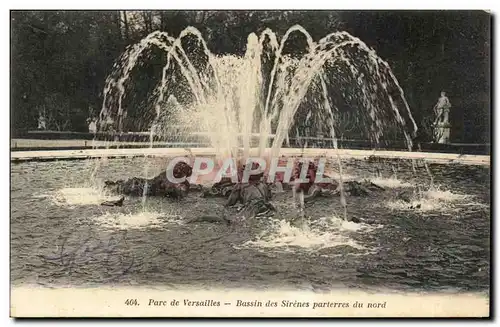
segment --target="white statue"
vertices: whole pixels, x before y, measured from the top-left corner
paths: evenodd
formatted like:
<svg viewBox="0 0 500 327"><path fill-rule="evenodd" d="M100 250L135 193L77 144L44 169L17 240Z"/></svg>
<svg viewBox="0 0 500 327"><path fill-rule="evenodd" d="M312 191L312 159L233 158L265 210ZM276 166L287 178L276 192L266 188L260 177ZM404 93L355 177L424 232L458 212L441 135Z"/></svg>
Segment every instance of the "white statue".
<svg viewBox="0 0 500 327"><path fill-rule="evenodd" d="M40 113L39 115L38 122L38 129L41 130L46 130L46 120L43 114Z"/></svg>
<svg viewBox="0 0 500 327"><path fill-rule="evenodd" d="M88 128L88 129L90 133L95 134L97 131L97 123L95 118L92 118L89 123Z"/></svg>
<svg viewBox="0 0 500 327"><path fill-rule="evenodd" d="M435 118L434 123L434 134L435 142L440 143L448 143L450 136L449 115L451 104L444 91L442 91L439 99L434 107Z"/></svg>
<svg viewBox="0 0 500 327"><path fill-rule="evenodd" d="M451 106L450 100L446 97L446 93L443 91L435 106L434 107L434 111L436 115L436 118L435 123L438 124L448 124L449 122L449 114Z"/></svg>

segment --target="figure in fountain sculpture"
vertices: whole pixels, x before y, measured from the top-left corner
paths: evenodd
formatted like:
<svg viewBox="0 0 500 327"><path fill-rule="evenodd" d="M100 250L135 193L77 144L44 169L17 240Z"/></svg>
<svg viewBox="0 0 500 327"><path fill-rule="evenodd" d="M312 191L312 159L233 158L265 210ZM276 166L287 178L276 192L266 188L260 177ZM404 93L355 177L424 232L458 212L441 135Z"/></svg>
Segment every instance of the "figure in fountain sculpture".
<svg viewBox="0 0 500 327"><path fill-rule="evenodd" d="M120 194L132 196L163 196L177 199L182 198L186 195L190 187L188 179L181 183L173 183L168 180L166 171L151 179L141 178L135 177L127 180L109 181L105 181L105 189L110 192ZM183 162L178 162L173 169L173 175L175 178L190 177L192 173L192 167Z"/></svg>
<svg viewBox="0 0 500 327"><path fill-rule="evenodd" d="M450 112L451 104L444 91L442 91L439 99L434 107L435 118L434 125L434 138L435 142L440 143L448 143L450 135L449 112Z"/></svg>

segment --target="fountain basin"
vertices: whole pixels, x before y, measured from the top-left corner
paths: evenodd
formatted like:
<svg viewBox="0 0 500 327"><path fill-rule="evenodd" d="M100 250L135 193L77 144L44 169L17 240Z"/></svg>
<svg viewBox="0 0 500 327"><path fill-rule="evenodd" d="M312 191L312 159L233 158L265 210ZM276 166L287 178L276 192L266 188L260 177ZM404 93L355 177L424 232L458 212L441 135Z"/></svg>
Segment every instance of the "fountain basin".
<svg viewBox="0 0 500 327"><path fill-rule="evenodd" d="M145 166L150 177L156 175L168 157L146 157L142 156L111 159L39 162L21 162L11 167L11 273L13 285L36 283L45 286L71 285L85 287L112 285L167 285L267 288L285 287L324 290L334 288L383 289L458 292L472 291L485 292L489 290L490 216L490 198L485 186L489 181L489 166L429 163L436 187L432 190L425 186L430 182L422 164L417 164L417 175L413 174L408 160L388 160L369 162L365 160L343 159L343 176L351 178L386 178L385 192L371 197L347 197L348 214L355 217L377 219L374 225L357 224L341 220L342 206L338 197L320 199L305 211L311 222L306 229L295 228L285 220L295 214L289 193L275 194L273 202L284 219L264 219L252 224L230 229L220 224L185 224L186 220L200 214L219 214L225 200L218 198L201 198L193 191L181 202L162 198L126 198L124 207L116 208L99 206L101 199L95 181L145 175ZM397 194L404 189L416 189L419 185L423 193L419 208L413 209L397 201ZM57 260L62 243L66 239L65 249L74 260ZM111 248L105 245L114 240Z"/></svg>
<svg viewBox="0 0 500 327"><path fill-rule="evenodd" d="M126 149L98 149L76 150L38 151L19 151L11 152L11 162L38 161L67 160L78 159L105 158L121 158L146 156L155 157L163 157L186 156L191 154L197 156L214 156L217 152L215 148L130 148ZM429 162L440 163L453 163L490 166L490 155L470 155L443 153L425 152L393 151L376 150L332 149L307 148L303 149L297 148L282 148L279 155L290 156L296 156L300 155L312 157L335 157L359 159L374 157L389 159L424 159ZM255 155L258 153L258 149L251 149L250 154Z"/></svg>

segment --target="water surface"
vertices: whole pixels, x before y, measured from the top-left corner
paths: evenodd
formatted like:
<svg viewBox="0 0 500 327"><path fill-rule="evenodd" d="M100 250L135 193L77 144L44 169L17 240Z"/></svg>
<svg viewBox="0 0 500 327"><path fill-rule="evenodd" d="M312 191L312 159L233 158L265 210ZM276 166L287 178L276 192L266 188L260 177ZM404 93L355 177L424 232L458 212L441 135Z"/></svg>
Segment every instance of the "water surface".
<svg viewBox="0 0 500 327"><path fill-rule="evenodd" d="M157 174L166 163L165 159L115 159L104 162L88 161L37 162L13 164L11 170L11 279L14 286L26 283L48 286L156 285L175 288L183 286L212 287L216 286L262 288L285 287L320 291L341 288L408 290L487 291L489 287L490 221L489 167L453 165L430 165L435 187L429 189L429 176L421 163L417 163L415 174L409 161L386 161L373 163L351 160L344 163L344 179L370 178L386 188L384 192L368 197L348 197L348 215L375 220L375 224L357 224L340 219L342 211L339 197L322 198L307 209L308 226L302 229L291 226L288 221L296 215L290 193L275 194L273 201L279 212L277 218L249 222L235 226L203 223L186 225L186 220L204 214L217 214L223 211L223 199L202 199L196 191L180 201L159 198L126 198L124 207L119 208L99 206L106 197L97 186L102 181ZM402 190L420 190L422 197L410 204L396 198Z"/></svg>

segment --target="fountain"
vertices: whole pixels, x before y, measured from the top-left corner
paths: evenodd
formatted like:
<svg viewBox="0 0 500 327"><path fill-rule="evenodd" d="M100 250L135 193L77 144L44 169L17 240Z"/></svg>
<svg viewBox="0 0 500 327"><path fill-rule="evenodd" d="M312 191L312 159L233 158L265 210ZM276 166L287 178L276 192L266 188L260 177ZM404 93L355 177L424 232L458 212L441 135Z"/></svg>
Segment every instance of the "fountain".
<svg viewBox="0 0 500 327"><path fill-rule="evenodd" d="M410 150L416 126L400 85L388 65L360 40L345 32L334 32L316 41L299 25L290 28L280 39L269 29L249 35L245 55L216 55L210 51L200 32L192 27L187 28L176 38L158 30L127 49L117 61L106 81L98 128L124 132L128 129L147 133L151 149L160 141L173 139L187 143L209 143L211 148L200 149L220 159L258 157L266 160L309 153L304 148L292 149L286 147L315 145L307 137L316 134L326 135L334 150L324 155L332 168L328 173L340 186L332 194L311 202L300 193L301 209L307 201L308 224L298 225L291 222L298 215L290 200L290 193L281 189L271 194L277 216L228 223L225 214L240 215L239 206L227 207L221 198L200 197L202 192L192 189L183 199L164 198L164 190L165 157L187 152L196 153L195 149L160 149L166 155L149 157L153 151L131 157L90 160L23 162L11 165L11 266L13 283L35 283L39 285L118 286L122 285L218 287L276 288L281 286L319 290L349 286L403 290L489 290L490 202L485 186L489 181L489 168L460 165L447 165L376 158L341 158L338 139L347 111L353 120L354 133L371 141L374 147L386 141L403 139ZM129 103L134 74L152 50L161 52L165 59L157 85L143 107L132 108ZM116 206L100 206L108 194L103 191L102 180L122 180L139 175L140 187L129 189L138 196L127 196ZM290 49L289 42L294 36L303 39L304 49ZM366 179L384 190L363 186ZM348 195L349 211L350 221L345 221ZM153 191L163 196L146 196ZM223 184L217 192L226 193ZM100 149L101 154L114 152Z"/></svg>
<svg viewBox="0 0 500 327"><path fill-rule="evenodd" d="M192 27L185 28L176 39L163 32L153 32L137 44L129 48L115 65L113 73L108 77L104 90L104 99L100 117L102 122L109 116L114 121L116 130L122 130L124 111L123 104L131 72L151 46L166 51L166 63L162 71L161 79L154 93L156 97L149 106L140 109L142 118L150 122L151 137L167 138L181 129L184 135L202 134L216 150L216 155L237 157L242 150L244 157L248 157L252 148L258 149L258 155L263 156L267 149L270 156L278 156L285 140L306 126L312 126L314 133L328 133L336 148L336 132L340 127L339 114L347 110L354 114L360 132L375 144L381 142L384 132L398 130L410 150L416 126L402 90L388 64L363 42L346 32L334 32L315 42L305 29L298 25L291 27L278 43L277 36L268 28L259 35L249 34L245 55L241 57L230 55L214 55L209 49L200 32ZM285 53L287 42L293 33L301 34L305 39L305 54ZM183 47L189 42L190 52Z"/></svg>
<svg viewBox="0 0 500 327"><path fill-rule="evenodd" d="M209 141L219 159L229 157L247 160L253 147L259 157L277 158L285 140L289 141L291 132L297 131L296 137L301 138L299 130L312 126L315 133L328 132L334 148L338 149L336 133L342 123L338 118L342 110L353 112L361 132L376 145L380 142L386 130L395 128L410 150L412 145L411 137L416 131L416 125L398 82L387 63L380 58L360 40L345 32L334 32L316 42L302 26L296 25L288 29L279 43L276 34L267 28L259 36L253 33L248 36L246 51L243 57L229 55L221 56L212 54L201 34L196 28L187 27L176 39L160 31L152 33L125 52L115 66L114 71L106 81L103 104L100 117L104 122L110 118L116 123L115 130L122 130L124 113L123 102L130 73L139 62L142 54L150 47L156 47L166 52L166 63L162 70L161 80L153 94L157 95L152 104L143 109L142 117L152 117L150 127L150 146L153 147L153 138L167 139L182 129L185 135L201 134ZM293 33L299 33L305 40L305 54L285 53L287 42ZM345 201L341 185L342 201L346 217ZM189 42L190 52L183 47ZM338 157L339 170L343 169ZM172 126L178 127L172 132Z"/></svg>

